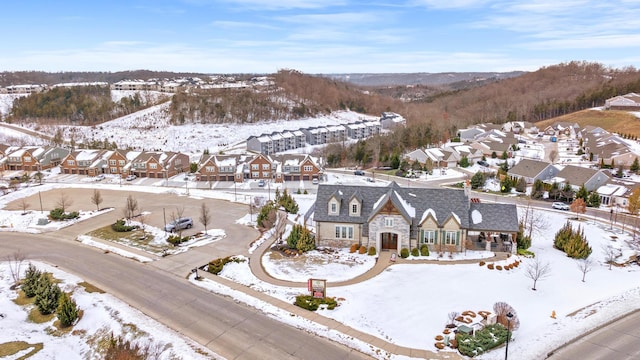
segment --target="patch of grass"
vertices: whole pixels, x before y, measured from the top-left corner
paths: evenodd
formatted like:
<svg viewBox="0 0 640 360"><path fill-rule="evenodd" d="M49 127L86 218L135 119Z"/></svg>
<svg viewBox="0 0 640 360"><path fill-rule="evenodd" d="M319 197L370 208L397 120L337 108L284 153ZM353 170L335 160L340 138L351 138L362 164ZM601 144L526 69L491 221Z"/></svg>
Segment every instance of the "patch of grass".
<svg viewBox="0 0 640 360"><path fill-rule="evenodd" d="M35 297L29 298L27 298L22 290L19 290L18 292L18 296L17 298L13 300L15 304L22 306L26 305L33 304L35 300Z"/></svg>
<svg viewBox="0 0 640 360"><path fill-rule="evenodd" d="M50 321L55 317L55 313L50 314L46 315L42 315L37 308L38 307L34 307L29 313L28 318L28 320L34 323L39 323L37 324L45 323Z"/></svg>
<svg viewBox="0 0 640 360"><path fill-rule="evenodd" d="M557 122L568 122L577 123L582 127L589 125L600 127L610 132L615 132L623 134L631 134L640 136L640 122L638 118L626 111L606 110L608 111L588 110L584 110L550 119L536 123L539 129L542 129Z"/></svg>
<svg viewBox="0 0 640 360"><path fill-rule="evenodd" d="M77 285L84 287L85 291L89 293L101 293L99 294L105 293L105 291L87 282L81 282Z"/></svg>
<svg viewBox="0 0 640 360"><path fill-rule="evenodd" d="M31 348L32 350L28 353L16 359L17 360L21 360L29 358L38 352L43 349L43 343L30 344L26 342L22 341L15 341L11 342L0 344L0 358L2 358L10 356Z"/></svg>
<svg viewBox="0 0 640 360"><path fill-rule="evenodd" d="M112 229L110 225L96 229L86 234L87 235L105 240L114 242L133 247L138 248L144 251L148 251L153 253L160 254L165 250L170 248L169 243L165 246L159 246L155 244L149 244L154 238L149 234L145 234L143 238L143 231L139 229L128 232L117 232Z"/></svg>

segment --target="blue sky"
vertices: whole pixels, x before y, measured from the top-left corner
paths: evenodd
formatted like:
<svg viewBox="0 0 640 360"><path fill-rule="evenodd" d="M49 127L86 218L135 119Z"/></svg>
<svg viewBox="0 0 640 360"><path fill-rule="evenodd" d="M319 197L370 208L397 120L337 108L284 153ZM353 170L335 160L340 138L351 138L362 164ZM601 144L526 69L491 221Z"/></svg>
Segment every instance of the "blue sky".
<svg viewBox="0 0 640 360"><path fill-rule="evenodd" d="M532 71L544 66L575 60L593 61L617 68L628 66L640 67L640 0L537 0L533 1L489 0L390 0L368 1L333 0L80 0L24 0L4 2L0 12L0 30L4 35L0 47L0 71L31 70L58 71L113 71L141 69L214 73L271 73L284 68L296 69L307 73L497 71L525 70Z"/></svg>

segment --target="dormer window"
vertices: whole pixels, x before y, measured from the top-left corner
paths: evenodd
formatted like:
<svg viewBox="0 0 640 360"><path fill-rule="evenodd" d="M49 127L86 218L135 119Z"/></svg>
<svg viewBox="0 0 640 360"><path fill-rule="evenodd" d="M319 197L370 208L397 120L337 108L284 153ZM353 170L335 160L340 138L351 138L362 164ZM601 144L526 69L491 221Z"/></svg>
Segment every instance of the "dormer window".
<svg viewBox="0 0 640 360"><path fill-rule="evenodd" d="M335 214L336 212L337 214L337 204L335 203L331 203L331 213Z"/></svg>
<svg viewBox="0 0 640 360"><path fill-rule="evenodd" d="M340 210L339 206L339 202L335 199L331 199L329 203L329 214L332 215L339 215Z"/></svg>
<svg viewBox="0 0 640 360"><path fill-rule="evenodd" d="M351 206L351 214L353 215L357 215L358 213L358 204L354 203Z"/></svg>

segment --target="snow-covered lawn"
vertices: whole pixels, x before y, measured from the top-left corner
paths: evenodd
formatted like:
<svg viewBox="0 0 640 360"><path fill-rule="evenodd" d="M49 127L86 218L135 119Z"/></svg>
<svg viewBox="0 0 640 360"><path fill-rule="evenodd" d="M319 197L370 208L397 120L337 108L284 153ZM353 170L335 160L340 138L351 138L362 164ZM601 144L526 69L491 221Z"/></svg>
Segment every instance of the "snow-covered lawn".
<svg viewBox="0 0 640 360"><path fill-rule="evenodd" d="M61 280L59 285L64 292L72 292L72 297L83 312L82 316L70 332L57 332L53 324L56 318L44 323L35 323L27 320L28 314L34 305L17 305L13 300L18 297L18 291L9 289L12 282L8 262L2 262L0 266L0 327L0 344L16 341L23 341L29 344L42 344L43 348L30 358L37 359L93 359L100 358L99 342L111 333L141 344L155 344L163 349L159 359L203 359L220 358L209 350L171 330L109 294L97 292L88 292L81 284L81 279L43 263L34 263L38 269L51 273L55 279ZM34 346L14 354L9 354L7 359L17 359L33 350ZM27 269L25 263L21 270Z"/></svg>
<svg viewBox="0 0 640 360"><path fill-rule="evenodd" d="M567 220L569 215L561 213L545 213L549 226L544 235L535 237L531 249L542 263L550 263L551 271L549 278L539 280L536 291L531 290L533 282L526 274L526 269L535 260L516 256L492 264L504 266L519 261L521 265L511 270L490 270L487 265L469 264L444 265L434 264L395 264L370 281L342 287L329 287L326 295L342 299L339 307L334 310L320 310L321 314L395 344L415 348L435 350L434 337L442 332L447 322L447 313L453 311L493 311L493 304L502 300L515 308L521 324L509 349L515 354L522 354L521 359L538 359L551 350L583 332L640 306L640 288L637 281L640 269L637 265L610 268L605 263L604 247L609 246L629 250L633 241L629 234L609 230L608 226L584 221L571 221L583 227L593 251L591 257L595 262L584 283L576 261L552 247L555 233ZM277 277L300 280L311 278L353 278L363 271L357 267L294 267L286 261L274 261L266 254L263 259L264 268ZM301 289L277 287L261 281L252 275L246 263L229 263L219 275L291 303ZM501 359L504 355L501 350L481 355L481 359ZM333 255L326 255L324 261L331 262ZM322 261L314 254L314 261ZM345 257L353 255L343 251ZM550 317L555 310L556 319Z"/></svg>

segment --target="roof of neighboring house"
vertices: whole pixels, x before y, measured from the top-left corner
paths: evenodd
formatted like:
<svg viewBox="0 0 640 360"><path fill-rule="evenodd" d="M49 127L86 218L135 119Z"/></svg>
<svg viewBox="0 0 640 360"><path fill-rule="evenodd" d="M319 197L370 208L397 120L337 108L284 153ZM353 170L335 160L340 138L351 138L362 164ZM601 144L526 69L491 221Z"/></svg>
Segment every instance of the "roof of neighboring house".
<svg viewBox="0 0 640 360"><path fill-rule="evenodd" d="M517 211L515 205L509 204L472 204L470 209L469 199L463 190L455 189L431 188L402 188L396 182L392 182L386 187L369 187L346 185L321 184L318 188L316 199L314 221L363 224L364 232L368 231L368 222L389 200L405 218L409 218L413 226L417 226L427 215L431 215L440 226L444 225L449 219L454 218L459 222L462 228L501 231L518 231ZM350 216L347 203L354 196L358 196L362 203L360 216ZM339 215L329 215L328 210L329 200L333 197L342 201ZM472 213L471 209L475 210L475 223L472 222ZM479 215L481 220L477 222Z"/></svg>
<svg viewBox="0 0 640 360"><path fill-rule="evenodd" d="M569 165L564 167L556 176L563 179L570 184L576 186L580 186L586 183L595 176L600 173L608 178L610 177L602 171L590 168Z"/></svg>
<svg viewBox="0 0 640 360"><path fill-rule="evenodd" d="M625 195L630 190L627 187L619 184L614 184L610 183L599 187L596 191L599 194L603 195L620 197Z"/></svg>
<svg viewBox="0 0 640 360"><path fill-rule="evenodd" d="M535 178L540 176L551 164L547 162L529 159L522 159L512 168L508 170L508 175L516 177Z"/></svg>

